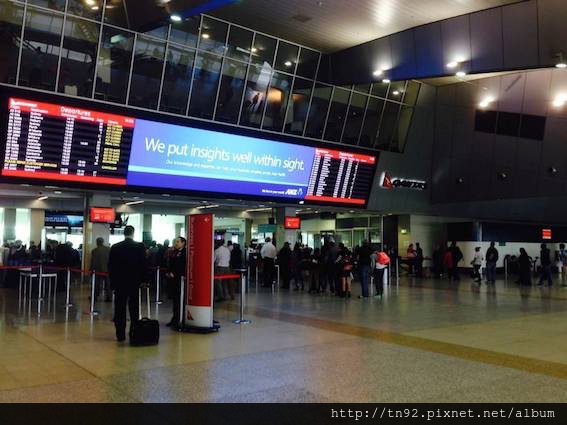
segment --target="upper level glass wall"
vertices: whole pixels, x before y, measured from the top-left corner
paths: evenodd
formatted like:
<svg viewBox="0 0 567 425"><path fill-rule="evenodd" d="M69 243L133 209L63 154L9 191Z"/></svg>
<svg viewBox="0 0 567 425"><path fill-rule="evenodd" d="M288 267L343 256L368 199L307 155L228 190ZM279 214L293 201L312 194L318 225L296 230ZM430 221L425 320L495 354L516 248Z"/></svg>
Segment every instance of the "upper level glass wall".
<svg viewBox="0 0 567 425"><path fill-rule="evenodd" d="M205 15L192 16L178 23L162 22L142 33L133 31L129 26L127 10L122 0L0 0L0 83L24 86L113 103L172 114L254 128L276 134L284 133L296 136L345 144L403 152L421 84L413 81L378 82L337 87L316 79L322 62L320 53L309 48Z"/></svg>

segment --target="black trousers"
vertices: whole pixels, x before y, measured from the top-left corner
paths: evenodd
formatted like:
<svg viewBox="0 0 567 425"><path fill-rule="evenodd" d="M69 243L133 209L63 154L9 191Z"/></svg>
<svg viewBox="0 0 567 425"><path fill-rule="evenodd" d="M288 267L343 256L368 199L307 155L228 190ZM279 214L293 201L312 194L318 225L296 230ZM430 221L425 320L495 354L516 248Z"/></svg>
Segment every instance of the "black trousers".
<svg viewBox="0 0 567 425"><path fill-rule="evenodd" d="M383 294L383 281L384 277L385 269L377 269L375 268L373 272L373 276L375 288L376 288L376 292L379 296Z"/></svg>
<svg viewBox="0 0 567 425"><path fill-rule="evenodd" d="M131 324L139 320L139 287L134 288L116 289L115 291L115 303L114 320L117 340L125 338L126 324L126 306L128 306Z"/></svg>
<svg viewBox="0 0 567 425"><path fill-rule="evenodd" d="M270 258L264 258L263 261L263 281L264 279L263 285L265 286L269 286L271 287L273 283L274 277L275 268L274 259Z"/></svg>
<svg viewBox="0 0 567 425"><path fill-rule="evenodd" d="M171 322L176 325L180 323L180 307L181 285L181 276L173 278L172 281L171 291L172 299L172 317Z"/></svg>

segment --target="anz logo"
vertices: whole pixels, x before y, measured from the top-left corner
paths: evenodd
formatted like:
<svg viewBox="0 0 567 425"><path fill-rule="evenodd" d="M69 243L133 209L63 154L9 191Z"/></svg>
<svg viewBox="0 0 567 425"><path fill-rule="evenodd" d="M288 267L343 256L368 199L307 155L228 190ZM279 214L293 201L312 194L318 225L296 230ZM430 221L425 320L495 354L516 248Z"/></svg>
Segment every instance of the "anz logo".
<svg viewBox="0 0 567 425"><path fill-rule="evenodd" d="M302 196L303 194L303 189L301 188L297 189L287 189L285 195L292 196Z"/></svg>

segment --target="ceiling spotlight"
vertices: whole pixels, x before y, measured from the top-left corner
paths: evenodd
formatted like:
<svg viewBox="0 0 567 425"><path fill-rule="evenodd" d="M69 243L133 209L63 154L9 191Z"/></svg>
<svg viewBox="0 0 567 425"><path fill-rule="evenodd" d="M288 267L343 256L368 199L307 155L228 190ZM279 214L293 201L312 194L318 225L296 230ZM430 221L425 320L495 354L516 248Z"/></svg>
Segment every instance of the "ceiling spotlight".
<svg viewBox="0 0 567 425"><path fill-rule="evenodd" d="M99 10L99 6L93 6L92 5L91 10L95 11Z"/></svg>
<svg viewBox="0 0 567 425"><path fill-rule="evenodd" d="M446 64L447 68L456 68L459 64L459 62L455 61L453 61Z"/></svg>
<svg viewBox="0 0 567 425"><path fill-rule="evenodd" d="M479 103L479 107L482 108L487 108L491 102L492 103L495 99L493 97L490 97L486 98Z"/></svg>
<svg viewBox="0 0 567 425"><path fill-rule="evenodd" d="M45 196L41 196L36 199L39 201L43 201L48 199L50 197L43 195Z"/></svg>
<svg viewBox="0 0 567 425"><path fill-rule="evenodd" d="M255 53L259 50L255 47L252 47L251 50L252 53Z"/></svg>
<svg viewBox="0 0 567 425"><path fill-rule="evenodd" d="M466 72L464 71L458 71L455 75L458 77L462 77L466 76Z"/></svg>
<svg viewBox="0 0 567 425"><path fill-rule="evenodd" d="M291 67L292 66L292 62L291 61L287 61L283 64L287 67Z"/></svg>
<svg viewBox="0 0 567 425"><path fill-rule="evenodd" d="M556 67L562 69L567 68L567 63L561 62L555 65Z"/></svg>
<svg viewBox="0 0 567 425"><path fill-rule="evenodd" d="M52 193L59 195L62 194L62 191L56 190Z"/></svg>
<svg viewBox="0 0 567 425"><path fill-rule="evenodd" d="M503 180L507 179L508 176L507 175L505 172L500 172L498 175L499 178Z"/></svg>
<svg viewBox="0 0 567 425"><path fill-rule="evenodd" d="M171 15L170 18L172 22L181 22L182 20L181 16L177 15Z"/></svg>
<svg viewBox="0 0 567 425"><path fill-rule="evenodd" d="M400 95L400 91L398 90L394 90L392 94L395 96L396 96Z"/></svg>
<svg viewBox="0 0 567 425"><path fill-rule="evenodd" d="M459 184L463 184L464 183L464 179L462 177L458 177L460 178L457 178L456 182Z"/></svg>
<svg viewBox="0 0 567 425"><path fill-rule="evenodd" d="M382 83L387 84L391 83L391 80L389 79L384 79L383 78Z"/></svg>
<svg viewBox="0 0 567 425"><path fill-rule="evenodd" d="M126 202L125 205L129 206L141 204L145 202L144 200L135 200L137 201Z"/></svg>
<svg viewBox="0 0 567 425"><path fill-rule="evenodd" d="M95 1L96 0L85 0L85 3L89 6L94 6L96 4Z"/></svg>
<svg viewBox="0 0 567 425"><path fill-rule="evenodd" d="M381 70L374 70L372 74L377 77L383 74L383 71Z"/></svg>
<svg viewBox="0 0 567 425"><path fill-rule="evenodd" d="M549 173L552 174L557 174L558 170L554 167L552 166L548 168Z"/></svg>
<svg viewBox="0 0 567 425"><path fill-rule="evenodd" d="M567 101L567 96L565 95L560 95L556 97L556 98L553 102L553 106L556 107L562 107Z"/></svg>
<svg viewBox="0 0 567 425"><path fill-rule="evenodd" d="M207 33L203 33L201 36L203 37L201 38L208 39L210 38L210 35Z"/></svg>

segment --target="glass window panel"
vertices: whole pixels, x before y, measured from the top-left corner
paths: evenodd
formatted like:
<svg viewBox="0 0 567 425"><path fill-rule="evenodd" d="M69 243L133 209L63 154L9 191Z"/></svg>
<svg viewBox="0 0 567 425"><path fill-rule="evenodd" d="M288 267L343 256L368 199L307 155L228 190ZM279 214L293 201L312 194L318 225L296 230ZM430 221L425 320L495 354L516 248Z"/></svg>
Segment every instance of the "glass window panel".
<svg viewBox="0 0 567 425"><path fill-rule="evenodd" d="M384 150L388 150L392 139L396 130L397 121L400 109L400 105L396 103L390 102L386 102L378 134L378 138L376 147Z"/></svg>
<svg viewBox="0 0 567 425"><path fill-rule="evenodd" d="M360 146L370 147L374 146L382 113L383 108L385 101L381 99L371 97L368 104L359 143Z"/></svg>
<svg viewBox="0 0 567 425"><path fill-rule="evenodd" d="M170 44L167 51L167 56L160 110L185 115L190 88L195 54L193 50L187 50Z"/></svg>
<svg viewBox="0 0 567 425"><path fill-rule="evenodd" d="M277 48L277 54L276 58L275 69L286 72L293 73L295 72L295 68L298 58L299 48L298 46L287 43L280 40L279 44Z"/></svg>
<svg viewBox="0 0 567 425"><path fill-rule="evenodd" d="M296 74L300 76L312 79L314 79L317 68L319 57L319 52L304 48L301 48L297 69Z"/></svg>
<svg viewBox="0 0 567 425"><path fill-rule="evenodd" d="M148 31L144 31L143 34L149 36L160 39L165 40L167 39L168 29L169 29L169 25L165 24L158 26L158 27Z"/></svg>
<svg viewBox="0 0 567 425"><path fill-rule="evenodd" d="M259 34L256 34L254 45L252 49L252 62L262 65L265 63L269 64L271 66L273 65L275 50L277 42L276 39Z"/></svg>
<svg viewBox="0 0 567 425"><path fill-rule="evenodd" d="M199 31L200 20L200 16L195 16L187 19L182 22L176 23L172 23L169 41L179 43L185 46L192 47L196 47Z"/></svg>
<svg viewBox="0 0 567 425"><path fill-rule="evenodd" d="M223 71L216 113L215 120L237 124L244 88L246 75L247 65L237 61L226 59L223 65Z"/></svg>
<svg viewBox="0 0 567 425"><path fill-rule="evenodd" d="M358 143L358 137L363 123L364 113L368 97L358 93L354 93L352 94L346 123L342 141L344 143L355 145Z"/></svg>
<svg viewBox="0 0 567 425"><path fill-rule="evenodd" d="M0 82L15 83L16 77L20 43L22 20L23 22L23 6L18 5L11 2L2 2L0 5Z"/></svg>
<svg viewBox="0 0 567 425"><path fill-rule="evenodd" d="M264 66L251 66L249 72L244 96L244 101L241 114L240 124L255 127L260 127L266 99L266 95L272 72L271 67L266 62Z"/></svg>
<svg viewBox="0 0 567 425"><path fill-rule="evenodd" d="M84 0L68 0L68 5L67 10L69 14L100 21L102 16L102 12L104 0L90 0L88 3Z"/></svg>
<svg viewBox="0 0 567 425"><path fill-rule="evenodd" d="M405 91L406 81L400 81L396 82L392 82L390 86L390 89L388 93L388 99L394 100L400 102L402 102L405 94Z"/></svg>
<svg viewBox="0 0 567 425"><path fill-rule="evenodd" d="M377 82L372 84L372 87L371 94L382 98L386 98L388 91L389 85L391 84L387 83Z"/></svg>
<svg viewBox="0 0 567 425"><path fill-rule="evenodd" d="M354 90L359 92L367 94L369 93L371 88L371 84L356 84L358 85L354 85Z"/></svg>
<svg viewBox="0 0 567 425"><path fill-rule="evenodd" d="M324 139L339 142L345 119L350 95L349 91L336 87L333 96L330 108Z"/></svg>
<svg viewBox="0 0 567 425"><path fill-rule="evenodd" d="M407 137L412 120L414 109L413 107L406 106L402 106L397 126L392 143L391 150L395 152L403 152L406 143Z"/></svg>
<svg viewBox="0 0 567 425"><path fill-rule="evenodd" d="M131 105L153 109L157 109L159 91L163 69L163 65L165 50L165 43L142 36L137 37L131 81L129 99L129 104Z"/></svg>
<svg viewBox="0 0 567 425"><path fill-rule="evenodd" d="M408 81L408 83L406 87L406 92L404 98L404 103L405 103L411 106L415 106L417 102L419 92L421 85L419 82L413 81Z"/></svg>
<svg viewBox="0 0 567 425"><path fill-rule="evenodd" d="M63 21L62 15L39 9L28 7L26 18L20 73L20 85L49 90L54 90L57 72Z"/></svg>
<svg viewBox="0 0 567 425"><path fill-rule="evenodd" d="M30 4L35 5L59 11L63 11L65 10L65 6L66 0L28 0L29 5Z"/></svg>
<svg viewBox="0 0 567 425"><path fill-rule="evenodd" d="M99 99L120 103L125 103L126 99L134 39L134 34L130 32L108 27L103 27L103 32L97 66L95 97Z"/></svg>
<svg viewBox="0 0 567 425"><path fill-rule="evenodd" d="M129 25L125 8L123 0L106 0L106 4L104 14L104 21L107 23L118 26L124 28L129 28Z"/></svg>
<svg viewBox="0 0 567 425"><path fill-rule="evenodd" d="M189 115L202 118L212 119L221 69L222 62L222 58L212 54L199 52L196 59L195 72L189 110Z"/></svg>
<svg viewBox="0 0 567 425"><path fill-rule="evenodd" d="M271 81L271 85L268 92L266 109L263 126L264 129L278 131L282 131L284 123L285 113L292 87L293 77L288 75L277 72L273 74Z"/></svg>
<svg viewBox="0 0 567 425"><path fill-rule="evenodd" d="M228 24L208 17L203 17L201 31L201 37L199 45L200 49L216 53L222 55L225 53L225 47L228 28Z"/></svg>
<svg viewBox="0 0 567 425"><path fill-rule="evenodd" d="M285 126L285 132L288 133L302 136L305 125L313 85L313 81L296 78L294 82L293 91L292 95L288 103L288 109Z"/></svg>
<svg viewBox="0 0 567 425"><path fill-rule="evenodd" d="M332 86L316 83L313 93L313 96L309 112L306 131L306 136L320 139L323 135L325 121L329 107L332 90Z"/></svg>
<svg viewBox="0 0 567 425"><path fill-rule="evenodd" d="M99 37L100 25L93 22L78 18L68 16L66 21L64 35L58 90L59 92L71 95L76 95L84 97L91 97L96 65L96 56Z"/></svg>
<svg viewBox="0 0 567 425"><path fill-rule="evenodd" d="M236 26L231 26L230 29L228 44L228 51L227 56L247 62L249 59L252 46L253 33L252 32Z"/></svg>

